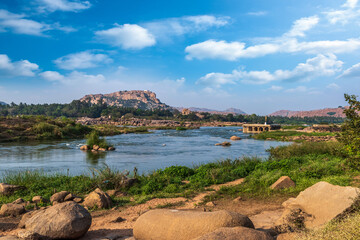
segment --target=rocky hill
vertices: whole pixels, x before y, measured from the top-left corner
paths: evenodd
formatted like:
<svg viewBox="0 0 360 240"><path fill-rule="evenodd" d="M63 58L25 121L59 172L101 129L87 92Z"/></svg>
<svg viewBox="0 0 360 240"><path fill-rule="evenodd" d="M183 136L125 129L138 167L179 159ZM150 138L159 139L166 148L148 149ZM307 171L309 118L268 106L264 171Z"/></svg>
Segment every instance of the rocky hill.
<svg viewBox="0 0 360 240"><path fill-rule="evenodd" d="M304 111L297 111L283 110L277 111L273 113L269 114L269 116L274 116L293 117L313 117L317 116L330 117L340 117L345 118L345 114L343 112L344 108L343 107L339 107L337 108L328 108L316 110Z"/></svg>
<svg viewBox="0 0 360 240"><path fill-rule="evenodd" d="M7 103L0 101L0 105L7 105Z"/></svg>
<svg viewBox="0 0 360 240"><path fill-rule="evenodd" d="M120 91L108 94L93 94L87 95L80 99L80 101L85 102L89 102L93 104L98 104L102 103L111 106L116 106L133 108L137 108L145 110L160 109L167 109L171 110L171 107L163 103L157 98L155 93L147 90L133 90L131 91Z"/></svg>
<svg viewBox="0 0 360 240"><path fill-rule="evenodd" d="M238 115L242 115L246 114L245 112L239 109L233 108L229 108L225 110L221 111L222 110L216 110L204 108L202 108L191 107L186 109L190 110L192 112L205 112L213 114L219 114L224 115L231 114ZM175 109L179 109L177 110L181 111L186 108L181 107L179 107Z"/></svg>

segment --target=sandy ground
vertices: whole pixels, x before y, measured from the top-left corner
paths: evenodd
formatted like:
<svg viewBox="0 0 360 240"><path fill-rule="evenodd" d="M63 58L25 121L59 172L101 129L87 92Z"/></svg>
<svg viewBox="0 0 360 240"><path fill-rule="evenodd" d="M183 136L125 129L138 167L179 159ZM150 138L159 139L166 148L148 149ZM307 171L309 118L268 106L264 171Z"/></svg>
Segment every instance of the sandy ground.
<svg viewBox="0 0 360 240"><path fill-rule="evenodd" d="M168 206L172 209L190 209L194 211L206 211L227 210L237 212L250 217L256 228L269 229L280 216L283 210L281 204L284 199L280 199L276 201L272 200L262 200L248 199L242 200L241 198L233 199L223 199L209 203L205 205L199 205L207 195L212 194L224 186L234 186L242 183L245 179L239 179L234 181L219 185L210 186L207 192L201 193L191 199L181 198L153 199L143 204L122 208L114 208L110 210L103 210L92 212L92 224L87 234L81 240L110 239L125 239L132 236L132 228L137 218L142 214L151 209L157 208L160 206ZM0 235L15 235L18 230L16 227L21 218L0 218Z"/></svg>

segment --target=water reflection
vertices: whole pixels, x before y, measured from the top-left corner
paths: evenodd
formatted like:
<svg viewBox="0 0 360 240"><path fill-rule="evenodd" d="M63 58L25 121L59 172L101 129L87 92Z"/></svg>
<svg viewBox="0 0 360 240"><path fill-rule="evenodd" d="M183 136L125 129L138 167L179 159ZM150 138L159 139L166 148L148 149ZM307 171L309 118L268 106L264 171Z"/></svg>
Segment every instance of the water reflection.
<svg viewBox="0 0 360 240"><path fill-rule="evenodd" d="M86 162L93 166L97 166L99 164L99 160L104 160L103 162L105 162L105 160L106 156L107 152L97 152L87 151L86 154Z"/></svg>

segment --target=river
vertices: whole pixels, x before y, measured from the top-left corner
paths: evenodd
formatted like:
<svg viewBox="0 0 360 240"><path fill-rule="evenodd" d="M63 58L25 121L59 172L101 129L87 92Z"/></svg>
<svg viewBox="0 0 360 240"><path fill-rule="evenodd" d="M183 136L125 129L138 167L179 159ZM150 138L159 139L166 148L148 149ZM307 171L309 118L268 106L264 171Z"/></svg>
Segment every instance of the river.
<svg viewBox="0 0 360 240"><path fill-rule="evenodd" d="M106 165L121 170L128 170L132 171L135 167L142 173L174 165L182 165L191 167L200 164L228 158L233 159L243 156L257 156L265 159L268 155L266 149L277 146L290 144L285 142L253 140L249 135L238 131L239 127L203 127L198 129L184 131L168 130L156 130L149 134L125 134L116 136L106 137L107 141L115 146L115 151L97 154L82 152L79 148L86 140L50 141L29 143L24 144L16 143L6 143L0 144L0 176L6 172L30 170L39 170L51 173L61 173L65 174L76 175L89 173L89 169L103 167ZM214 146L215 143L226 141L233 135L239 136L243 139L239 141L231 141L231 147Z"/></svg>

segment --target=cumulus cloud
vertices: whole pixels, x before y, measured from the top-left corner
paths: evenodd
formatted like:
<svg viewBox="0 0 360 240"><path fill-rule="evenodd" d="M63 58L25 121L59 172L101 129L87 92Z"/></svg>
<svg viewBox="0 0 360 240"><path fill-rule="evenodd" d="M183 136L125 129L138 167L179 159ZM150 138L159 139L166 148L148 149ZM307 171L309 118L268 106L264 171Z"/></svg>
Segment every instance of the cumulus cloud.
<svg viewBox="0 0 360 240"><path fill-rule="evenodd" d="M39 5L39 10L43 12L44 11L48 12L61 11L76 12L87 9L91 7L91 3L88 1L80 1L60 0L37 0L37 4Z"/></svg>
<svg viewBox="0 0 360 240"><path fill-rule="evenodd" d="M39 74L42 78L48 81L55 82L59 82L66 85L78 85L87 84L85 85L92 84L98 84L103 83L106 79L102 74L94 75L88 75L88 74L76 71L71 72L67 75L63 75L58 72L54 71L46 71Z"/></svg>
<svg viewBox="0 0 360 240"><path fill-rule="evenodd" d="M340 71L343 64L343 62L338 60L336 56L332 54L326 55L322 55L320 54L315 57L307 60L305 63L301 63L297 65L294 69L290 70L276 70L275 72L271 73L265 70L261 71L253 71L233 70L232 73L227 74L223 73L211 73L207 74L199 79L197 83L209 86L216 87L218 88L225 84L234 84L240 81L244 83L257 84L264 84L276 81L308 81L316 77L325 76L331 76Z"/></svg>
<svg viewBox="0 0 360 240"><path fill-rule="evenodd" d="M0 74L1 76L14 77L20 76L31 77L35 76L35 72L39 69L38 65L27 60L22 60L13 62L6 54L0 54Z"/></svg>
<svg viewBox="0 0 360 240"><path fill-rule="evenodd" d="M285 34L285 36L290 37L303 37L305 36L305 32L309 30L318 24L319 20L318 16L310 16L312 17L307 17L299 19L294 22L292 27L290 31Z"/></svg>
<svg viewBox="0 0 360 240"><path fill-rule="evenodd" d="M69 54L65 56L59 58L54 61L59 68L68 70L81 69L93 68L98 66L101 64L105 64L113 62L113 60L105 54L101 53L96 53L96 51L93 51L90 50L86 51Z"/></svg>
<svg viewBox="0 0 360 240"><path fill-rule="evenodd" d="M360 16L360 11L358 8L358 0L348 0L341 6L342 8L340 9L332 10L324 13L326 17L331 24L341 23L342 24L346 24L350 22L350 20L357 18Z"/></svg>
<svg viewBox="0 0 360 240"><path fill-rule="evenodd" d="M213 27L221 27L227 25L229 22L230 17L218 17L211 15L199 15L197 16L187 16L176 18L171 18L165 19L149 22L143 23L144 27L148 29L151 33L155 35L155 37L167 40L173 36L178 36L190 33L205 31L206 30Z"/></svg>
<svg viewBox="0 0 360 240"><path fill-rule="evenodd" d="M156 44L155 38L147 29L135 24L127 24L121 25L115 24L115 27L106 30L96 31L95 34L99 40L112 45L118 47L125 49L141 49L152 46Z"/></svg>
<svg viewBox="0 0 360 240"><path fill-rule="evenodd" d="M360 63L356 64L345 70L339 77L340 78L359 78L360 76Z"/></svg>

